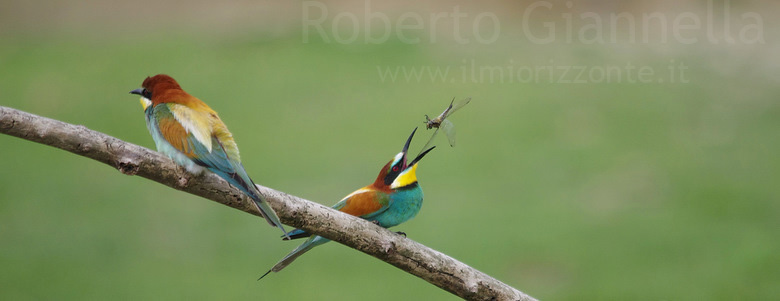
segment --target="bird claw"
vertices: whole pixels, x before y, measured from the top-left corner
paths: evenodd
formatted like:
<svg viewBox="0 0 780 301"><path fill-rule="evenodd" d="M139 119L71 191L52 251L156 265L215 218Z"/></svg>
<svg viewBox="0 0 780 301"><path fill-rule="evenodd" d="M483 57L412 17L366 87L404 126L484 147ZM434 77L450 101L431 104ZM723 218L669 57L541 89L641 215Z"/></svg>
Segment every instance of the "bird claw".
<svg viewBox="0 0 780 301"><path fill-rule="evenodd" d="M407 234L404 232L399 231L394 233L401 235L405 238L407 237Z"/></svg>
<svg viewBox="0 0 780 301"><path fill-rule="evenodd" d="M370 222L372 222L372 223L378 226L381 226L379 222L375 220Z"/></svg>

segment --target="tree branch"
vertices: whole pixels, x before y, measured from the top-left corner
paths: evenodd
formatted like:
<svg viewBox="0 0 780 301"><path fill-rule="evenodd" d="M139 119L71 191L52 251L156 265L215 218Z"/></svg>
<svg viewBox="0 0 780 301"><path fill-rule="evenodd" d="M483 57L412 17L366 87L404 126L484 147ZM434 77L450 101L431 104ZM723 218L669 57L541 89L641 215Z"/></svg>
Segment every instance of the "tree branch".
<svg viewBox="0 0 780 301"><path fill-rule="evenodd" d="M534 300L533 298L473 268L444 254L364 220L288 194L258 185L258 189L277 213L283 223L325 237L361 251L404 270L460 297L471 300ZM78 125L74 125L9 108L0 106L0 132L65 150L109 165L128 175L137 175L192 194L259 216L250 202L241 192L214 174L208 172L198 176L190 174L163 155L145 148Z"/></svg>

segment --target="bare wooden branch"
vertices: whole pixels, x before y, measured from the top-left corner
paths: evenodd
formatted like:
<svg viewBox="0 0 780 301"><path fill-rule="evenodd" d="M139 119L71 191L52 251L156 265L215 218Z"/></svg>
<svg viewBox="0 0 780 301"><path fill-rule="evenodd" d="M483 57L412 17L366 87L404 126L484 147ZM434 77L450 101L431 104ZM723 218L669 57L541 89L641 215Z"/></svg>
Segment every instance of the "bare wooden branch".
<svg viewBox="0 0 780 301"><path fill-rule="evenodd" d="M451 257L364 220L288 194L258 185L260 191L285 224L320 235L361 251L404 270L460 297L471 300L534 300L533 298ZM165 156L145 148L78 125L74 125L9 108L0 106L0 132L65 150L109 165L128 175L137 175L163 184L252 214L259 215L244 195L219 177L209 172L194 177Z"/></svg>

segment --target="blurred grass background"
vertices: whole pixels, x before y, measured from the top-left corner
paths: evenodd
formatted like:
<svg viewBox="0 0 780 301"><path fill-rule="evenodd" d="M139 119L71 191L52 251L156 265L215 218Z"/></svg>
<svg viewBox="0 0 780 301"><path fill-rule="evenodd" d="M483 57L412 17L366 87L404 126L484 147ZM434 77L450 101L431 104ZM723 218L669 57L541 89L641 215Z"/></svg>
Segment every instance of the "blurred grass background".
<svg viewBox="0 0 780 301"><path fill-rule="evenodd" d="M396 228L417 241L452 256L540 299L776 299L780 294L780 201L778 148L780 141L776 3L758 1L733 4L732 19L747 11L763 15L766 44L699 43L688 45L673 42L583 44L559 41L541 46L522 38L521 17L527 5L503 0L477 4L439 1L430 3L370 3L372 11L394 16L404 13L452 12L455 6L473 16L483 11L498 15L502 33L495 43L456 44L446 26L414 45L391 38L379 44L329 43L317 37L303 43L301 2L228 4L64 2L52 3L11 1L0 4L0 104L88 127L153 149L136 96L127 95L149 75L166 72L220 113L238 141L246 168L258 183L328 205L373 180L380 167L396 154L413 127L422 125L423 114L438 114L452 97L472 96L472 103L452 118L458 129L458 147L449 148L441 136L436 150L423 160L417 174L427 197L418 218ZM105 165L51 148L0 134L3 159L0 163L0 298L7 300L56 299L130 299L433 300L453 298L448 293L375 259L334 243L315 249L282 272L258 282L254 280L297 244L278 240L278 232L255 217L139 178L125 176ZM645 65L662 71L672 61L686 63L688 83L504 83L482 80L382 80L377 70L384 67L451 67L453 74L472 61L479 66ZM580 2L571 10L558 1L551 13L608 12L702 12L710 2ZM330 18L342 11L360 13L368 1L327 2ZM421 131L412 147L419 149L431 133Z"/></svg>

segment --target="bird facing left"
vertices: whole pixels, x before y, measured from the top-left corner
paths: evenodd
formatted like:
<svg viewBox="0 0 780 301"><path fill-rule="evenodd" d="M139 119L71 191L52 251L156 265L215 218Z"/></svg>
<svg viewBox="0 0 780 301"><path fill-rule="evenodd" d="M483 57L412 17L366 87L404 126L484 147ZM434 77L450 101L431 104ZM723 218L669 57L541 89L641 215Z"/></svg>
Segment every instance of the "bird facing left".
<svg viewBox="0 0 780 301"><path fill-rule="evenodd" d="M287 235L276 213L262 197L242 165L237 145L227 128L215 111L199 99L184 91L172 77L164 74L160 74L144 79L142 87L129 92L141 96L140 101L145 114L147 127L152 136L158 150L192 173L201 173L204 168L216 174L251 198L254 204L269 224L280 229Z"/></svg>

